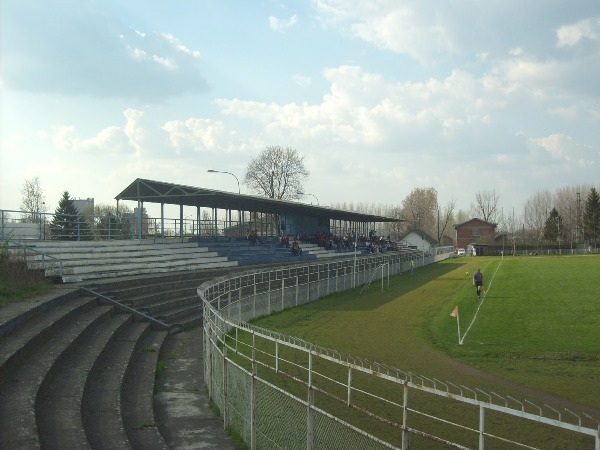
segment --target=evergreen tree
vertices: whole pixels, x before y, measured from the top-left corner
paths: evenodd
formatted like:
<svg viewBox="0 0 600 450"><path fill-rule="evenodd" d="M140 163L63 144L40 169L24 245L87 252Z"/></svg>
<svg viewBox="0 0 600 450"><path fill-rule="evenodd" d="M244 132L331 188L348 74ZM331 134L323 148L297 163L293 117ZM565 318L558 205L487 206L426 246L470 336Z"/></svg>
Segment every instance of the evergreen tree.
<svg viewBox="0 0 600 450"><path fill-rule="evenodd" d="M594 187L591 189L586 200L583 217L584 235L584 239L589 240L587 241L596 248L600 236L600 196Z"/></svg>
<svg viewBox="0 0 600 450"><path fill-rule="evenodd" d="M53 239L66 240L90 240L93 238L89 223L83 218L75 206L73 201L70 197L69 193L65 191L61 199L55 212L54 217L50 225Z"/></svg>
<svg viewBox="0 0 600 450"><path fill-rule="evenodd" d="M562 222L562 217L554 207L545 222L544 233L544 238L548 241L558 241L563 240L564 228Z"/></svg>

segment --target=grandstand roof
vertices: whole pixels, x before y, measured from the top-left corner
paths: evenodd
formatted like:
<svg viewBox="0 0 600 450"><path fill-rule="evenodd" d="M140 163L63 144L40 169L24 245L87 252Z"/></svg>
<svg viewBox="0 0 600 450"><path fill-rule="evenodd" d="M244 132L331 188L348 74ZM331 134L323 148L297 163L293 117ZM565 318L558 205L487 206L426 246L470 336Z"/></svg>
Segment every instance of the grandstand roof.
<svg viewBox="0 0 600 450"><path fill-rule="evenodd" d="M240 194L163 182L138 178L114 198L118 200L125 200L178 205L247 211L254 211L262 213L279 214L294 214L304 216L328 218L334 220L341 220L361 222L397 222L401 219L382 216L335 209L323 206L314 205L250 195Z"/></svg>

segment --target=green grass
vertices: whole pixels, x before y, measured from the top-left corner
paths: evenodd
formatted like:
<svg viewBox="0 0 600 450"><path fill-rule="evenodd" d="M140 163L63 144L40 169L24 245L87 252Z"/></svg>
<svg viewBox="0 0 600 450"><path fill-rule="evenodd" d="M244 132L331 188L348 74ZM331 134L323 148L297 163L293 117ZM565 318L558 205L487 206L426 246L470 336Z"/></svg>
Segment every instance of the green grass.
<svg viewBox="0 0 600 450"><path fill-rule="evenodd" d="M578 406L598 417L600 409L600 297L600 258L593 256L501 257L452 259L417 270L412 278L407 273L390 279L390 286L381 291L381 282L373 283L364 294L361 288L341 293L254 321L258 326L299 337L319 345L359 357L384 363L415 374L534 402L540 405L546 403L562 410ZM478 266L482 267L488 292L482 303L476 298L471 276ZM449 316L456 305L459 309L463 345L458 345L457 320ZM476 313L476 319L466 335L466 331ZM501 418L499 426L505 426L506 418ZM538 438L543 441L545 433L540 431Z"/></svg>
<svg viewBox="0 0 600 450"><path fill-rule="evenodd" d="M12 302L16 302L51 292L54 288L53 283L49 280L44 278L43 274L39 272L27 270L26 265L22 263L9 261L5 258L0 257L0 307Z"/></svg>
<svg viewBox="0 0 600 450"><path fill-rule="evenodd" d="M550 257L470 258L452 259L417 270L412 278L405 274L391 278L391 285L382 292L380 283L373 283L366 293L361 294L359 289L333 295L321 300L258 320L256 325L299 337L322 346L392 365L406 371L443 379L455 375L454 383L466 384L465 377L469 377L472 385L479 386L478 379L452 364L452 360L460 360L471 366L533 388L596 407L600 407L600 392L597 388L600 377L600 300L597 294L600 289L600 258L588 256ZM470 331L464 336L480 304L472 285L472 273L480 264L488 291ZM458 344L457 321L449 315L457 305L459 312L463 345Z"/></svg>

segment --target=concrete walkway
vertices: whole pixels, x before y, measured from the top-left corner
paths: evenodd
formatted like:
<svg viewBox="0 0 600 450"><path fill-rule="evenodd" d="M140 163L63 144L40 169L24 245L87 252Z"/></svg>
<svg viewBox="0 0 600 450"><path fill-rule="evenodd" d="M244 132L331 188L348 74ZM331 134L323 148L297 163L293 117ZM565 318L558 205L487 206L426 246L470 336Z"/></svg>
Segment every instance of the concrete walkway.
<svg viewBox="0 0 600 450"><path fill-rule="evenodd" d="M158 378L155 397L155 414L159 429L169 447L173 449L236 449L223 427L223 420L215 415L208 405L208 397L204 385L202 335L202 327L197 327L180 333L169 335L159 358L166 364L166 368Z"/></svg>

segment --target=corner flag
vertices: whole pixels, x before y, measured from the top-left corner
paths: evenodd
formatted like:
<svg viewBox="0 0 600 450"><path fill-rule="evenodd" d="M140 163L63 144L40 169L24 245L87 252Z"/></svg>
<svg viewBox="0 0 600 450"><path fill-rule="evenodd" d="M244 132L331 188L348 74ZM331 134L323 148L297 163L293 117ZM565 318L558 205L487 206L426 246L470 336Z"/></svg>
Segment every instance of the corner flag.
<svg viewBox="0 0 600 450"><path fill-rule="evenodd" d="M458 341L459 345L463 345L462 344L460 333L460 326L459 311L458 306L456 306L450 315L452 317L457 319L457 325L458 337Z"/></svg>

